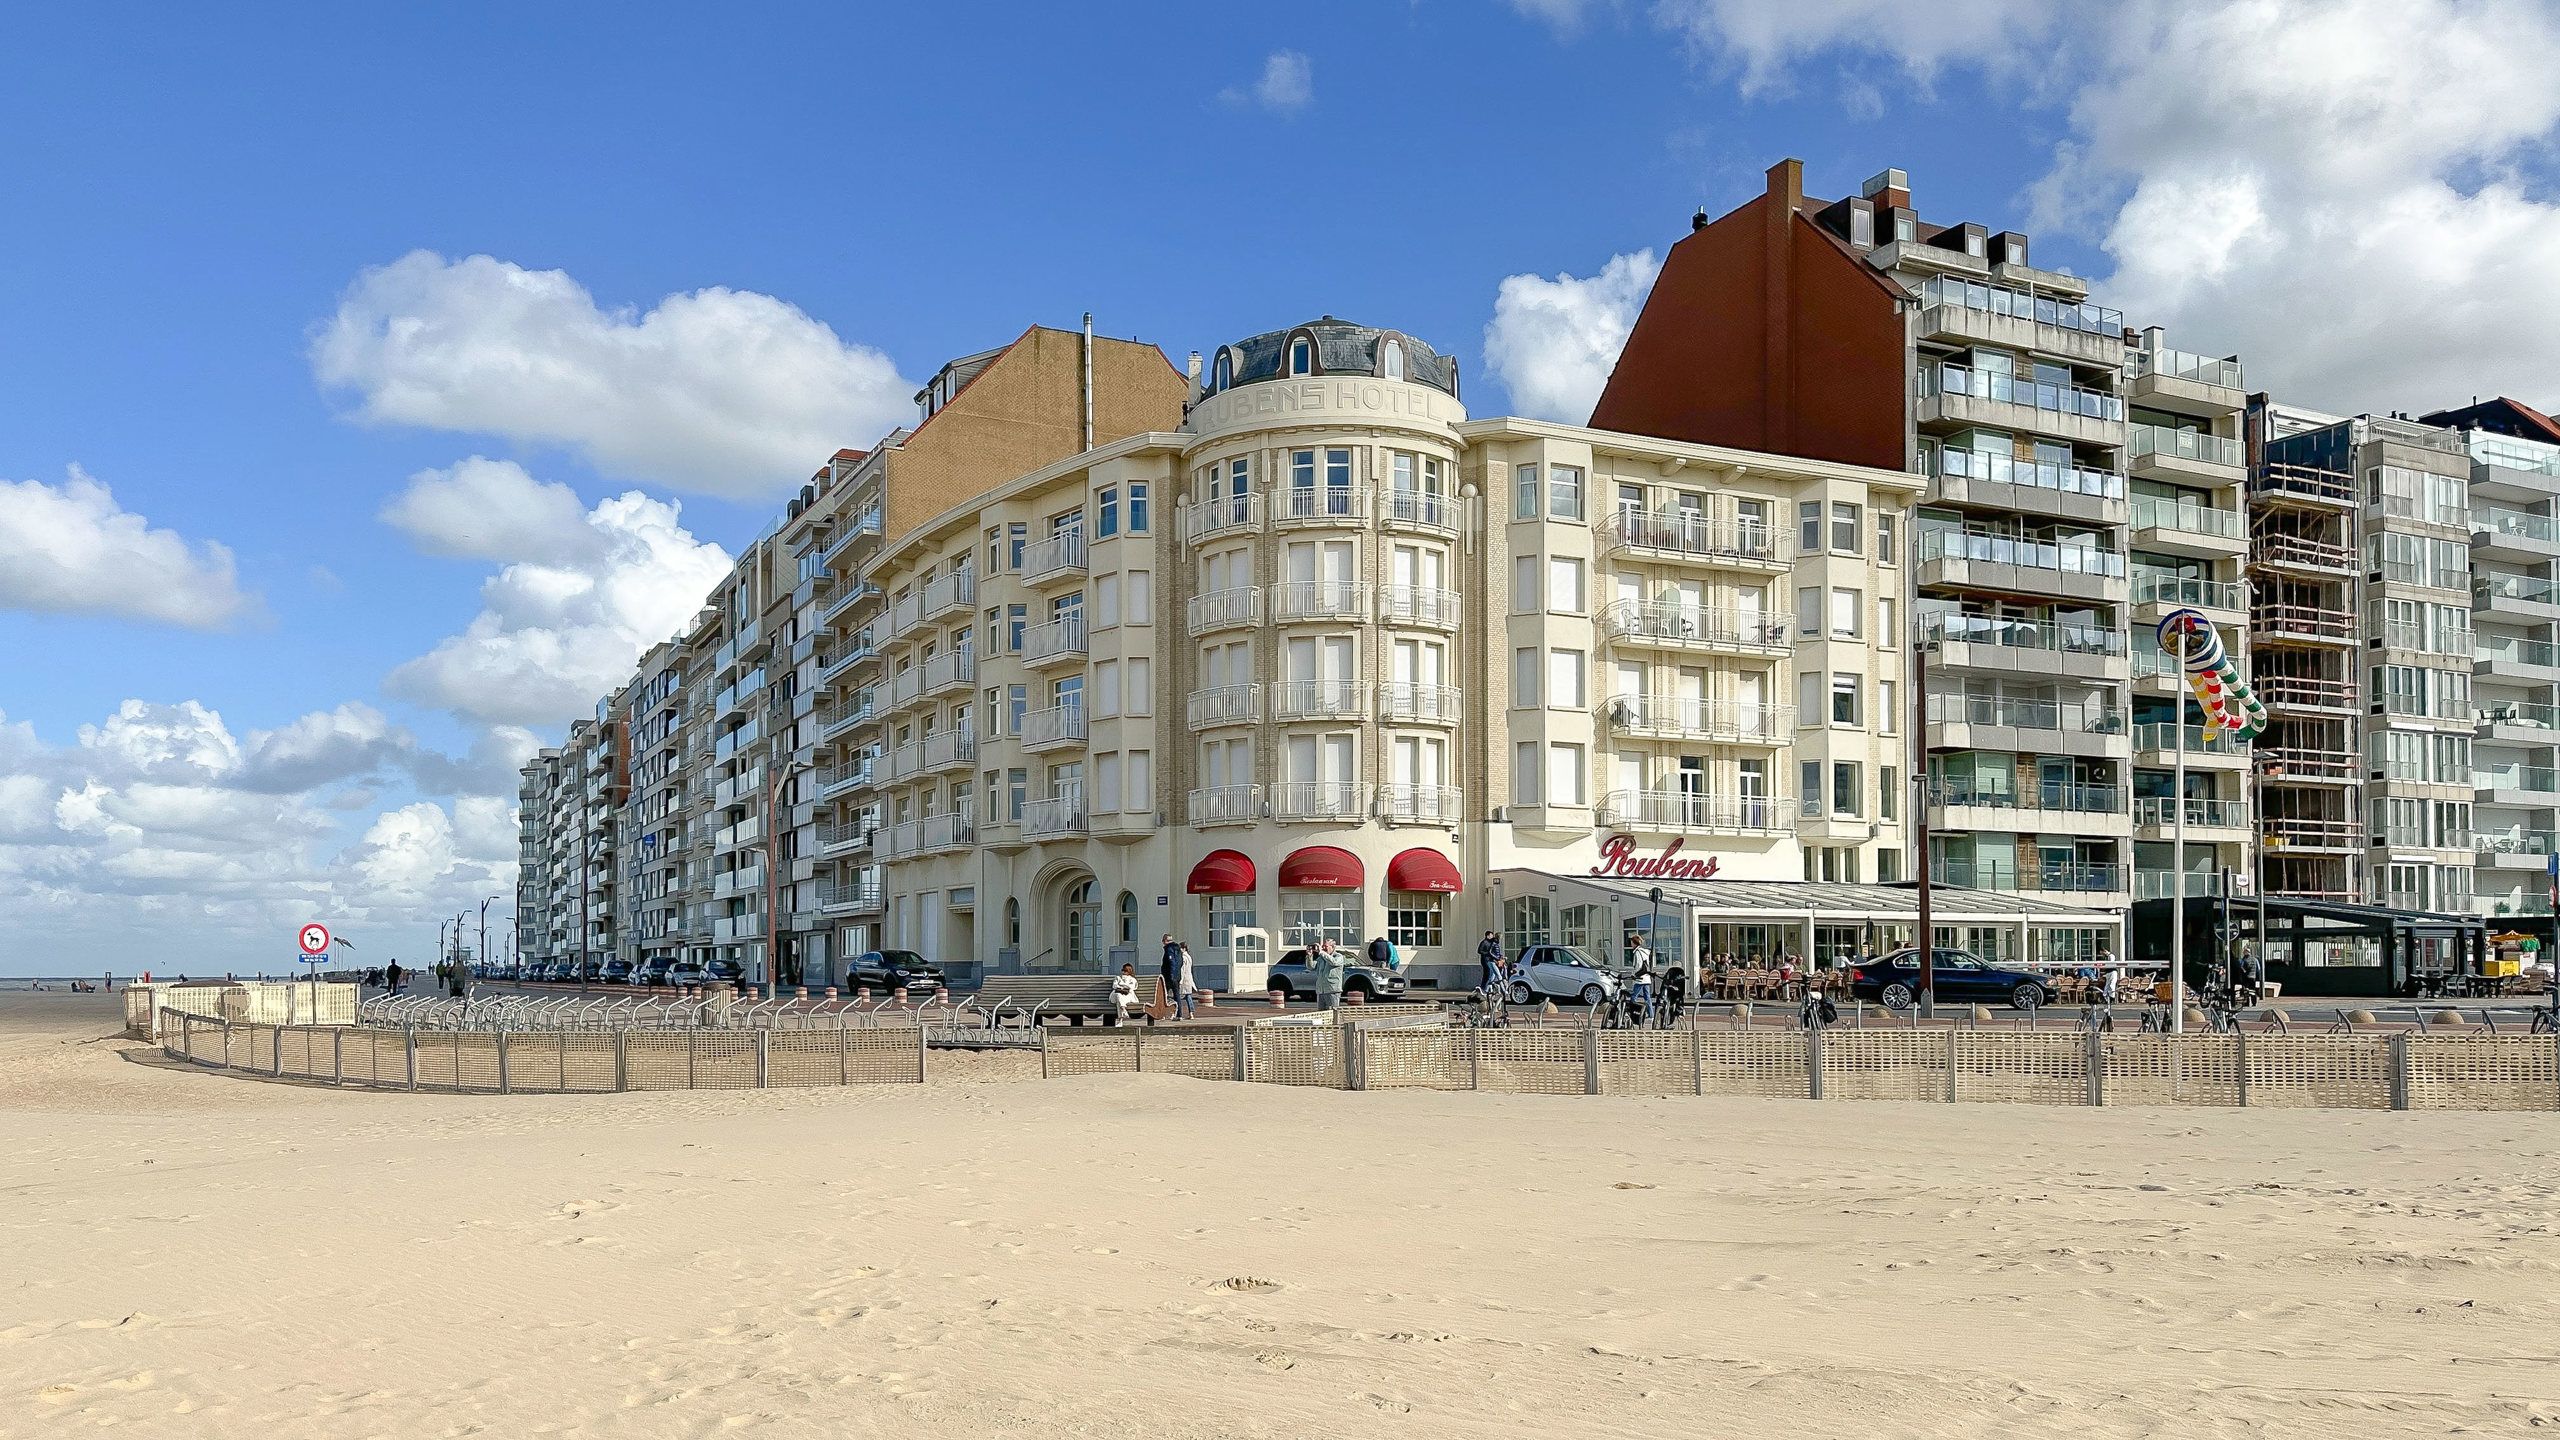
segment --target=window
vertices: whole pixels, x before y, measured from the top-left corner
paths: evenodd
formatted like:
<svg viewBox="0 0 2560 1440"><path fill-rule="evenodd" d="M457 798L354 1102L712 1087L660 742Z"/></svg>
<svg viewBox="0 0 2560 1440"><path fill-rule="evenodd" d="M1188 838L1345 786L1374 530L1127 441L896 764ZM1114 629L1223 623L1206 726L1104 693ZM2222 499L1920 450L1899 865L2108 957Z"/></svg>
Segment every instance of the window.
<svg viewBox="0 0 2560 1440"><path fill-rule="evenodd" d="M1539 804L1541 795L1538 745L1534 742L1523 741L1515 743L1512 782L1512 796L1514 803L1525 805Z"/></svg>
<svg viewBox="0 0 2560 1440"><path fill-rule="evenodd" d="M1145 482L1132 482L1128 488L1128 531L1133 535L1149 533L1149 485Z"/></svg>
<svg viewBox="0 0 2560 1440"><path fill-rule="evenodd" d="M1125 661L1126 680L1125 713L1133 717L1151 716L1153 694L1151 672L1151 656L1133 656Z"/></svg>
<svg viewBox="0 0 2560 1440"><path fill-rule="evenodd" d="M1856 817L1862 813L1862 767L1859 763L1834 761L1831 766L1832 785L1831 811L1836 816Z"/></svg>
<svg viewBox="0 0 2560 1440"><path fill-rule="evenodd" d="M1515 477L1515 520L1533 520L1539 518L1539 467L1533 463L1516 466Z"/></svg>
<svg viewBox="0 0 2560 1440"><path fill-rule="evenodd" d="M1523 555L1514 558L1512 614L1536 613L1540 608L1538 582L1538 559L1533 555Z"/></svg>
<svg viewBox="0 0 2560 1440"><path fill-rule="evenodd" d="M1127 753L1126 778L1122 809L1131 812L1153 811L1152 763L1151 750L1134 750Z"/></svg>
<svg viewBox="0 0 2560 1440"><path fill-rule="evenodd" d="M1007 568L1016 571L1021 569L1024 554L1027 544L1028 522L1014 522L1007 525Z"/></svg>
<svg viewBox="0 0 2560 1440"><path fill-rule="evenodd" d="M1877 681L1878 733L1886 735L1898 734L1900 716L1898 701L1898 682L1881 679Z"/></svg>
<svg viewBox="0 0 2560 1440"><path fill-rule="evenodd" d="M1002 526L989 526L986 530L986 571L991 575L1001 571L1002 543Z"/></svg>
<svg viewBox="0 0 2560 1440"><path fill-rule="evenodd" d="M1003 806L998 817L1005 822L1018 823L1022 818L1027 794L1027 770L1022 768L1014 768L1005 772Z"/></svg>
<svg viewBox="0 0 2560 1440"><path fill-rule="evenodd" d="M1222 391L1233 385L1233 361L1232 352L1222 350L1217 356L1212 369L1210 388L1213 392Z"/></svg>
<svg viewBox="0 0 2560 1440"><path fill-rule="evenodd" d="M1512 702L1514 708L1536 708L1539 704L1539 674L1538 651L1533 647L1521 647L1514 651Z"/></svg>
<svg viewBox="0 0 2560 1440"><path fill-rule="evenodd" d="M1094 792L1090 798L1091 809L1097 813L1111 813L1121 809L1122 756L1116 752L1103 752L1096 760Z"/></svg>
<svg viewBox="0 0 2560 1440"><path fill-rule="evenodd" d="M1875 514L1876 563L1889 566L1899 564L1898 535L1898 516L1892 511L1880 509Z"/></svg>
<svg viewBox="0 0 2560 1440"><path fill-rule="evenodd" d="M1361 939L1359 897L1349 892L1319 891L1289 891L1282 894L1282 943L1291 946L1311 946L1328 937L1345 948L1356 946Z"/></svg>
<svg viewBox="0 0 2560 1440"><path fill-rule="evenodd" d="M1138 908L1136 895L1125 890L1119 894L1117 905L1118 933L1118 943L1125 946L1134 946L1138 940Z"/></svg>
<svg viewBox="0 0 2560 1440"><path fill-rule="evenodd" d="M1859 723L1860 678L1853 674L1835 673L1832 678L1830 719L1832 724L1856 727Z"/></svg>
<svg viewBox="0 0 2560 1440"><path fill-rule="evenodd" d="M1094 699L1092 713L1095 718L1111 718L1119 715L1122 677L1120 671L1121 662L1117 660L1103 660L1095 664L1093 677Z"/></svg>
<svg viewBox="0 0 2560 1440"><path fill-rule="evenodd" d="M1302 337L1292 340L1289 347L1289 373L1294 376L1308 375L1313 373L1312 347L1310 341Z"/></svg>
<svg viewBox="0 0 2560 1440"><path fill-rule="evenodd" d="M1580 520L1584 518L1583 473L1578 467L1556 466L1549 470L1550 512L1552 518Z"/></svg>
<svg viewBox="0 0 2560 1440"><path fill-rule="evenodd" d="M1879 821L1892 822L1898 818L1899 787L1898 767L1881 765L1878 772L1877 814Z"/></svg>
<svg viewBox="0 0 2560 1440"><path fill-rule="evenodd" d="M1816 726L1822 724L1822 676L1814 671L1799 671L1798 676L1798 702L1797 707L1800 727Z"/></svg>
<svg viewBox="0 0 2560 1440"><path fill-rule="evenodd" d="M1548 607L1551 613L1568 614L1582 614L1586 612L1583 583L1584 567L1579 559L1563 557L1550 557L1548 564Z"/></svg>
<svg viewBox="0 0 2560 1440"><path fill-rule="evenodd" d="M1901 866L1902 854L1898 849L1886 847L1877 849L1875 857L1875 878L1879 884L1895 884L1901 881Z"/></svg>
<svg viewBox="0 0 2560 1440"><path fill-rule="evenodd" d="M1833 588L1830 593L1830 634L1836 638L1855 639L1859 637L1863 600L1862 592L1851 589Z"/></svg>
<svg viewBox="0 0 2560 1440"><path fill-rule="evenodd" d="M1386 914L1386 938L1400 951L1439 948L1444 942L1444 904L1438 897L1419 894L1400 894L1391 898Z"/></svg>
<svg viewBox="0 0 2560 1440"><path fill-rule="evenodd" d="M1800 761L1799 788L1799 815L1806 818L1819 818L1822 813L1823 787L1823 763L1817 760ZM1806 854L1808 866L1813 863L1810 851ZM1808 878L1814 873L1808 868Z"/></svg>
<svg viewBox="0 0 2560 1440"><path fill-rule="evenodd" d="M1855 555L1859 552L1861 543L1861 505L1847 502L1832 502L1831 550Z"/></svg>
<svg viewBox="0 0 2560 1440"><path fill-rule="evenodd" d="M1094 623L1095 628L1108 628L1121 624L1121 605L1122 583L1120 575L1107 573L1096 579L1096 597Z"/></svg>
<svg viewBox="0 0 2560 1440"><path fill-rule="evenodd" d="M1585 653L1578 650L1557 649L1549 652L1547 704L1553 709L1579 710L1585 707Z"/></svg>
<svg viewBox="0 0 2560 1440"><path fill-rule="evenodd" d="M1405 374L1403 349L1398 342L1390 339L1381 342L1379 360L1379 374L1381 378L1392 380L1402 380Z"/></svg>
<svg viewBox="0 0 2560 1440"><path fill-rule="evenodd" d="M1518 957L1531 945L1549 942L1552 934L1552 902L1547 896L1520 896L1505 900L1503 915L1503 943L1506 956Z"/></svg>
<svg viewBox="0 0 2560 1440"><path fill-rule="evenodd" d="M1799 521L1800 525L1799 548L1803 554L1810 555L1822 550L1822 504L1810 501L1799 503Z"/></svg>
<svg viewBox="0 0 2560 1440"><path fill-rule="evenodd" d="M1546 791L1549 805L1585 805L1585 747L1578 743L1550 743Z"/></svg>
<svg viewBox="0 0 2560 1440"><path fill-rule="evenodd" d="M1796 593L1797 630L1800 636L1813 637L1821 634L1821 590L1817 587L1800 587Z"/></svg>
<svg viewBox="0 0 2560 1440"><path fill-rule="evenodd" d="M1098 492L1096 538L1108 538L1119 534L1120 510L1119 491L1117 487L1106 487Z"/></svg>

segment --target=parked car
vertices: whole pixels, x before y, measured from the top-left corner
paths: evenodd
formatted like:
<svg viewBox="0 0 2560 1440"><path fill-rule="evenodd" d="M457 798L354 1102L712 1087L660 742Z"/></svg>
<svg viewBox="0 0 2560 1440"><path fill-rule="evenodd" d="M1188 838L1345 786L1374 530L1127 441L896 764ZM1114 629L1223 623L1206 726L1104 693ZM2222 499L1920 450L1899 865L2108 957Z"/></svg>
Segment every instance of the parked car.
<svg viewBox="0 0 2560 1440"><path fill-rule="evenodd" d="M1370 964L1361 957L1365 952L1363 945L1343 948L1341 991L1346 998L1358 994L1363 1003L1403 998L1409 987L1406 977ZM1268 972L1267 993L1277 999L1313 1001L1318 998L1317 981L1310 950L1302 947L1288 950Z"/></svg>
<svg viewBox="0 0 2560 1440"><path fill-rule="evenodd" d="M549 962L542 966L539 978L546 982L560 983L575 980L575 971L571 962L562 960Z"/></svg>
<svg viewBox="0 0 2560 1440"><path fill-rule="evenodd" d="M598 977L599 981L606 984L625 985L635 983L634 978L637 966L629 960L617 958L603 962Z"/></svg>
<svg viewBox="0 0 2560 1440"><path fill-rule="evenodd" d="M937 991L945 986L945 974L917 951L893 950L865 952L855 957L848 969L847 987L869 987L875 996L884 996L903 987L913 998Z"/></svg>
<svg viewBox="0 0 2560 1440"><path fill-rule="evenodd" d="M2021 1010L2049 1005L2053 993L2047 979L2034 973L2002 969L1988 965L1972 953L1939 946L1934 951L1932 967L1933 996L1937 1000L1966 1003L2005 1003ZM1919 989L1917 948L1906 947L1852 969L1850 987L1852 995L1899 1011L1915 1003Z"/></svg>
<svg viewBox="0 0 2560 1440"><path fill-rule="evenodd" d="M697 988L707 985L710 981L709 971L702 963L690 960L678 960L668 966L663 983L678 987Z"/></svg>
<svg viewBox="0 0 2560 1440"><path fill-rule="evenodd" d="M716 959L707 963L707 984L737 986L744 984L743 966L735 960Z"/></svg>
<svg viewBox="0 0 2560 1440"><path fill-rule="evenodd" d="M633 985L648 987L663 987L671 983L669 977L671 965L667 959L661 957L645 960L640 964L631 981Z"/></svg>
<svg viewBox="0 0 2560 1440"><path fill-rule="evenodd" d="M1515 962L1507 999L1514 1004L1530 1004L1540 999L1570 1000L1588 1006L1600 1005L1617 991L1618 977L1602 960L1583 948L1554 944L1534 944L1525 948Z"/></svg>

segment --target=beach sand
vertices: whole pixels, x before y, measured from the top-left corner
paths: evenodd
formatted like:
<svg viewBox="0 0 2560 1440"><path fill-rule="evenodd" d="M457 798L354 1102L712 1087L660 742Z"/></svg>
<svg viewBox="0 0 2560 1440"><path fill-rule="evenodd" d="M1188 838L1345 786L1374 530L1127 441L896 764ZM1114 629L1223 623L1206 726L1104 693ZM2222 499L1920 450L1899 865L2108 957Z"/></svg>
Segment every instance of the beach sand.
<svg viewBox="0 0 2560 1440"><path fill-rule="evenodd" d="M0 995L0 1434L244 1437L865 1435L1274 1436L2355 1436L2560 1433L2560 1118L1337 1093L1126 1075L1043 1082L955 1059L925 1088L481 1098L335 1092L134 1063L113 996Z"/></svg>

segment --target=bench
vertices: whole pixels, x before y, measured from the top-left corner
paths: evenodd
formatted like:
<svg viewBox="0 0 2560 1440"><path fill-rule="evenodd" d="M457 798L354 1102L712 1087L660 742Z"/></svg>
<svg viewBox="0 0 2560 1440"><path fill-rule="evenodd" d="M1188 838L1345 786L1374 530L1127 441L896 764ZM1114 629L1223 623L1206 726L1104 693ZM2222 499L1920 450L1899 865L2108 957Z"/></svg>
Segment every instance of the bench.
<svg viewBox="0 0 2560 1440"><path fill-rule="evenodd" d="M979 1008L1030 1011L1036 1019L1059 1015L1079 1026L1088 1018L1108 1020L1117 1016L1111 996L1113 975L1104 974L992 975L983 976L978 996ZM1132 1012L1152 1024L1142 996Z"/></svg>

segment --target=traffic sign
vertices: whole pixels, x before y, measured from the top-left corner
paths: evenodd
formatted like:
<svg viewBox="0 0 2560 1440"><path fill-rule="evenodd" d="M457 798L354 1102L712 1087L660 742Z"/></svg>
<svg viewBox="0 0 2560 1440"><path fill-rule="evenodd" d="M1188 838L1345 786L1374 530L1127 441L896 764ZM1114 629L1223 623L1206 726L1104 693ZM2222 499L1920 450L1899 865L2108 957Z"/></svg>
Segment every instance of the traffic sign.
<svg viewBox="0 0 2560 1440"><path fill-rule="evenodd" d="M316 956L326 951L330 944L331 934L323 924L311 923L302 927L299 936L299 944L303 954Z"/></svg>

